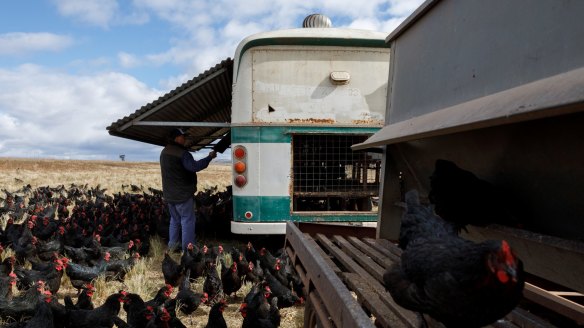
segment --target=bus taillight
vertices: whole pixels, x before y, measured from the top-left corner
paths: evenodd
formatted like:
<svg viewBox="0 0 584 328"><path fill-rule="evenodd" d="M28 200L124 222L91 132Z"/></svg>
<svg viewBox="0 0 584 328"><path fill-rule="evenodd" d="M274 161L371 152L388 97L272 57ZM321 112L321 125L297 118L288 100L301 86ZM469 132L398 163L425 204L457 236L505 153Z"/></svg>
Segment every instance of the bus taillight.
<svg viewBox="0 0 584 328"><path fill-rule="evenodd" d="M247 177L246 152L247 154L245 147L241 146L235 146L233 149L233 156L236 162L233 164L233 168L236 174L235 177L234 182L237 187L241 188L246 185L247 181Z"/></svg>
<svg viewBox="0 0 584 328"><path fill-rule="evenodd" d="M233 152L234 157L238 159L242 159L245 157L246 153L245 148L241 147L243 146L239 146L235 148Z"/></svg>

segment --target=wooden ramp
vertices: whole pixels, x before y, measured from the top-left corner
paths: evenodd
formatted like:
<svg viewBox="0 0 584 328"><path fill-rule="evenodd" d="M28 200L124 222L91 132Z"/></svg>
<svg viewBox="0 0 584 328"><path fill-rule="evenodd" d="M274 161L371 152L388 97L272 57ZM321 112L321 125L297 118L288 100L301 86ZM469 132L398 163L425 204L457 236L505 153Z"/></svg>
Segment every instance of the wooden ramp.
<svg viewBox="0 0 584 328"><path fill-rule="evenodd" d="M405 309L396 304L384 287L382 281L383 272L393 263L400 260L401 251L395 244L383 239L314 233L310 234L301 232L297 226L290 222L287 224L285 248L304 284L307 301L305 309L305 327L420 327L422 320L420 315ZM521 308L517 308L506 317L494 323L491 327L518 327L533 328L556 327L547 321ZM444 327L430 318L424 317L430 327ZM527 283L526 294L531 296L534 286Z"/></svg>

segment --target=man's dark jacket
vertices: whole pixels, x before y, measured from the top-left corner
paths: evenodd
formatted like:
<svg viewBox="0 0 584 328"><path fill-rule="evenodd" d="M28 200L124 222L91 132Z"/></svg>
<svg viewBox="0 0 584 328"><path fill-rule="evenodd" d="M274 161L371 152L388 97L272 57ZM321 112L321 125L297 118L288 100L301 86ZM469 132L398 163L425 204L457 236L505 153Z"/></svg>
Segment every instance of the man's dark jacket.
<svg viewBox="0 0 584 328"><path fill-rule="evenodd" d="M183 167L182 160L184 153L188 151L183 147L177 144L168 144L162 151L160 157L160 161L162 180L163 196L167 202L174 204L183 203L193 196L196 190L197 178L196 173L188 171Z"/></svg>

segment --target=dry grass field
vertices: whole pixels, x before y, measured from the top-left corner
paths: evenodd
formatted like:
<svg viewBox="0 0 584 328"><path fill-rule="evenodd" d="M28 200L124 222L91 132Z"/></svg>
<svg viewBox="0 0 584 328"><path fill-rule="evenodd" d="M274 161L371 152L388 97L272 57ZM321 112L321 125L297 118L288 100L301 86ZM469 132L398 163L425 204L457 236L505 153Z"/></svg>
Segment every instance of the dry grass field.
<svg viewBox="0 0 584 328"><path fill-rule="evenodd" d="M63 184L68 187L71 183L80 184L87 184L91 186L101 185L102 188L107 188L109 193L124 191L121 186L133 184L139 186L150 187L161 190L160 165L156 162L131 162L64 160L5 158L0 158L0 188L14 191L29 183L33 188L41 186L55 186ZM230 179L231 167L226 164L216 164L212 163L207 169L198 173L198 185L199 191L213 186L218 186L220 190L231 184Z"/></svg>
<svg viewBox="0 0 584 328"><path fill-rule="evenodd" d="M73 184L95 186L108 189L106 193L130 192L128 185L142 186L146 191L148 187L161 189L160 170L158 162L124 162L32 159L0 158L0 189L12 192L28 184L35 188L43 186L55 187L61 185L67 187ZM146 300L151 299L156 292L164 283L161 271L161 264L165 246L159 238L153 238L150 257L143 257L127 276L124 283L99 281L96 284L97 290L94 296L94 303L99 306L107 296L121 289L139 294ZM197 174L199 191L216 185L220 191L230 184L230 165L213 163L205 170ZM242 318L238 311L240 304L252 285L246 285L237 294L235 298L227 298L229 305L223 314L229 327L241 327ZM281 327L303 327L303 306L296 307L281 309L282 322ZM184 316L179 312L178 316L187 327L202 327L206 325L210 307L202 304L191 316ZM75 299L75 292L65 275L57 298L62 302L64 296L70 294ZM199 278L191 287L197 292L202 292L203 279ZM228 247L242 242L234 240L217 240ZM125 320L125 313L122 309L119 316ZM11 253L3 252L2 260ZM180 255L176 254L172 257L178 260ZM0 197L4 197L4 193L0 192Z"/></svg>

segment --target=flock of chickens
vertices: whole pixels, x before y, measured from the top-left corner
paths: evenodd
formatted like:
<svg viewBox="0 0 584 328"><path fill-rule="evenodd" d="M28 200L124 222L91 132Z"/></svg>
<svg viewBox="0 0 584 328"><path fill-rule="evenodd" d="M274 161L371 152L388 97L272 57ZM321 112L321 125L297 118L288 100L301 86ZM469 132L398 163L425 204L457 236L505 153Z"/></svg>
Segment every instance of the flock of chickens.
<svg viewBox="0 0 584 328"><path fill-rule="evenodd" d="M303 303L302 282L291 267L289 259L285 252L281 252L280 256L276 257L264 247L257 253L252 244L248 242L245 252L233 246L228 256L221 245L209 248L205 245L200 249L191 243L182 254L179 262L175 261L167 251L162 262L162 271L166 286L161 289L159 295L166 295L174 287L179 286L179 291L176 297L171 302L169 311L175 308L173 301L179 304L175 307L187 315L195 311L201 303L212 304L207 327L227 327L221 313L226 303L226 298L235 294L246 281L251 282L253 286L241 305L239 310L244 319L241 327L278 327L280 323L279 309ZM205 277L202 293L196 293L190 289L190 282L199 277ZM161 305L166 309L168 299ZM227 258L231 258L231 265L227 265ZM221 268L219 273L216 266L219 262Z"/></svg>
<svg viewBox="0 0 584 328"><path fill-rule="evenodd" d="M144 300L140 295L123 290L110 295L101 306L95 307L92 301L93 283L97 277L124 282L125 276L141 258L149 254L151 235L167 236L168 218L161 194L157 192L137 194L119 193L111 197L98 188L72 186L67 190L63 187L30 189L22 191L29 197L27 206L21 197L8 193L0 214L8 218L4 229L0 229L0 253L9 247L15 255L5 256L0 266L0 317L4 322L13 321L2 327L165 327L186 327L176 316L178 311L190 316L202 303L211 307L206 327L228 327L222 314L228 300L247 280L253 286L244 298L239 310L244 319L242 327L278 327L280 323L279 309L303 303L302 284L284 251L274 256L266 248L256 251L250 242L245 248L226 250L220 245L215 247L189 244L176 261L167 250L161 265L164 284L152 299ZM504 240L475 243L458 236L467 224L482 225L507 219L508 215L492 186L449 161L438 160L430 181L429 206L421 204L417 190L405 194L405 210L400 228L399 247L403 250L400 261L392 265L383 276L385 286L395 301L404 308L431 316L448 327L480 327L490 324L510 312L522 298L524 275L522 263ZM60 303L56 296L65 272L78 294L76 301L67 296ZM204 276L202 293L191 290L191 281ZM222 199L210 193L206 193L198 201ZM119 317L122 307L128 316L125 321ZM179 288L176 296L171 298L174 288ZM214 211L207 211L207 216L212 217ZM15 288L22 292L12 295Z"/></svg>
<svg viewBox="0 0 584 328"><path fill-rule="evenodd" d="M95 288L93 284L97 278L123 282L127 273L150 251L150 239L153 235L168 236L168 215L161 193L155 189L137 194L138 187L132 186L134 193L119 193L109 196L99 186L95 188L72 185L69 189L62 186L56 188L42 187L36 189L26 186L14 193L5 191L6 198L1 199L0 213L5 224L0 230L0 255L4 254L0 267L0 318L6 327L186 327L176 316L177 310L189 316L203 303L211 307L206 327L226 327L222 312L229 297L240 289L243 282L249 281L254 284L240 308L244 327L277 327L280 323L279 308L291 306L302 302L302 290L299 279L294 273L285 254L275 257L266 249L256 252L251 243L245 248L224 252L222 246L212 247L191 245L182 253L179 264L166 252L161 268L164 279L158 292L151 300L145 300L138 294L123 289L109 296L101 306L94 306L92 299ZM197 202L210 218L221 212L221 204L228 205L227 194L205 190L197 195ZM56 296L64 281L68 281L78 292L76 301L67 295L60 301ZM199 276L205 279L203 293L194 293L190 283ZM119 318L122 307L127 314L126 321ZM179 290L175 297L171 297L176 286Z"/></svg>

